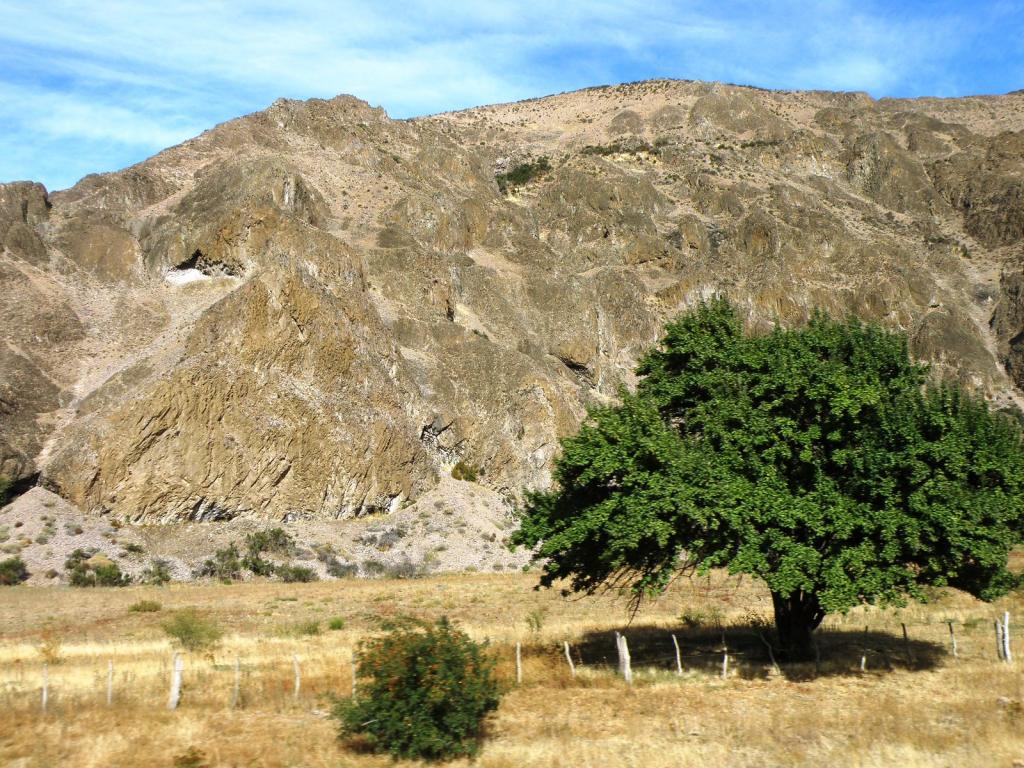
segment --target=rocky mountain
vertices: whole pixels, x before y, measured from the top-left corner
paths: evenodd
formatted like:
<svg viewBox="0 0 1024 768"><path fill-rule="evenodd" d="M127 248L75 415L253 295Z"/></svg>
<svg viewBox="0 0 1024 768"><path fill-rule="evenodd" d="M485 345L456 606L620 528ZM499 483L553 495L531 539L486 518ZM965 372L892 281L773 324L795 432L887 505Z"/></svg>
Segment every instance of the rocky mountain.
<svg viewBox="0 0 1024 768"><path fill-rule="evenodd" d="M909 333L914 353L1008 407L1021 403L1024 361L1024 94L956 99L877 100L858 93L778 92L698 82L650 81L402 121L349 96L303 102L280 100L262 112L235 119L124 171L85 178L69 190L55 192L24 182L0 185L0 474L29 486L37 480L83 512L135 523L222 520L330 519L396 511L427 493L454 470L503 498L546 482L559 437L576 429L588 405L613 399L666 320L703 297L725 291L758 327L803 320L814 307L880 321Z"/></svg>

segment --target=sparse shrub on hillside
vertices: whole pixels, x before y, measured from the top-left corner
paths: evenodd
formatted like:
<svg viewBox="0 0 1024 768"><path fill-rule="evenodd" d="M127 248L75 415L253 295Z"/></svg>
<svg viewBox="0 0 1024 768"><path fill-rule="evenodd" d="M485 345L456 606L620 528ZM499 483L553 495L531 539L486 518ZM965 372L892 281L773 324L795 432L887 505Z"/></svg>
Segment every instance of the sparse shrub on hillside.
<svg viewBox="0 0 1024 768"><path fill-rule="evenodd" d="M329 630L334 631L339 631L344 629L345 623L344 618L336 616L329 619L327 625Z"/></svg>
<svg viewBox="0 0 1024 768"><path fill-rule="evenodd" d="M7 586L15 585L25 581L31 576L23 560L19 557L13 557L0 561L0 585Z"/></svg>
<svg viewBox="0 0 1024 768"><path fill-rule="evenodd" d="M501 193L505 194L536 179L550 171L552 167L547 157L542 157L535 161L523 163L515 166L506 173L498 174L495 178Z"/></svg>
<svg viewBox="0 0 1024 768"><path fill-rule="evenodd" d="M144 554L145 550L142 545L135 543L125 543L123 547L122 557L135 556Z"/></svg>
<svg viewBox="0 0 1024 768"><path fill-rule="evenodd" d="M354 578L358 573L358 566L354 563L341 562L331 554L330 559L324 561L326 565L328 575L334 578L342 579L343 578Z"/></svg>
<svg viewBox="0 0 1024 768"><path fill-rule="evenodd" d="M129 612L143 613L158 612L163 608L159 602L150 600L139 600L128 607Z"/></svg>
<svg viewBox="0 0 1024 768"><path fill-rule="evenodd" d="M368 531L357 537L356 541L367 546L371 546L382 552L389 551L402 539L406 536L408 532L404 527L398 526L382 530Z"/></svg>
<svg viewBox="0 0 1024 768"><path fill-rule="evenodd" d="M476 482L480 473L479 468L467 462L461 460L452 467L451 475L453 479L471 482Z"/></svg>
<svg viewBox="0 0 1024 768"><path fill-rule="evenodd" d="M171 619L162 624L162 629L180 646L187 651L200 652L212 651L218 644L222 636L222 632L216 623L199 615L194 609L186 609L176 612Z"/></svg>
<svg viewBox="0 0 1024 768"><path fill-rule="evenodd" d="M163 586L172 580L171 562L167 560L158 558L152 558L148 566L141 572L141 579L142 583L159 586Z"/></svg>
<svg viewBox="0 0 1024 768"><path fill-rule="evenodd" d="M129 585L132 580L130 576L122 573L120 567L104 555L100 554L97 550L91 548L87 550L77 548L68 557L65 562L65 567L68 572L69 585L77 587L119 587Z"/></svg>
<svg viewBox="0 0 1024 768"><path fill-rule="evenodd" d="M97 554L99 550L95 548L76 548L66 558L64 566L66 570L71 570L85 563L88 559Z"/></svg>
<svg viewBox="0 0 1024 768"><path fill-rule="evenodd" d="M241 564L256 576L272 576L278 568L271 562L263 558L263 554L269 552L277 554L288 555L293 554L295 547L294 539L280 527L247 534L245 541L246 552Z"/></svg>
<svg viewBox="0 0 1024 768"><path fill-rule="evenodd" d="M213 558L207 559L201 567L196 571L196 575L202 577L214 577L225 583L240 579L242 566L239 551L236 544L232 543L227 547L216 551Z"/></svg>
<svg viewBox="0 0 1024 768"><path fill-rule="evenodd" d="M287 564L278 566L273 570L281 580L287 583L310 582L319 580L319 577L315 570L309 567L305 566Z"/></svg>
<svg viewBox="0 0 1024 768"><path fill-rule="evenodd" d="M390 626L388 634L360 643L358 655L358 693L354 698L338 700L333 714L341 723L340 734L345 737L362 739L372 750L389 753L396 758L439 760L472 755L478 751L487 715L497 708L501 695L493 673L494 661L484 644L478 644L443 618L434 624L407 619Z"/></svg>

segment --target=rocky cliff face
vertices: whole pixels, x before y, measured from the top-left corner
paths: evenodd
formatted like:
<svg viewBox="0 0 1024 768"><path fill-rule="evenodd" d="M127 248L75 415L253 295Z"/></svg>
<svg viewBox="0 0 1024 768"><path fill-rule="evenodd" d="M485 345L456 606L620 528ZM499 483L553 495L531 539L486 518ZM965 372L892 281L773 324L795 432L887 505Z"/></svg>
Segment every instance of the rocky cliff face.
<svg viewBox="0 0 1024 768"><path fill-rule="evenodd" d="M875 101L861 94L773 92L712 84L658 81L588 91L397 122L354 98L285 102L218 127L122 172L85 178L70 190L53 193L30 183L0 184L0 474L17 479L34 476L82 509L137 522L241 518L342 517L395 509L431 490L458 463L480 470L479 482L506 496L546 482L558 438L576 428L588 405L613 398L665 320L699 299L722 290L746 309L753 326L800 321L815 307L877 320L909 332L915 354L1006 405L1018 403L1024 372L1024 96Z"/></svg>

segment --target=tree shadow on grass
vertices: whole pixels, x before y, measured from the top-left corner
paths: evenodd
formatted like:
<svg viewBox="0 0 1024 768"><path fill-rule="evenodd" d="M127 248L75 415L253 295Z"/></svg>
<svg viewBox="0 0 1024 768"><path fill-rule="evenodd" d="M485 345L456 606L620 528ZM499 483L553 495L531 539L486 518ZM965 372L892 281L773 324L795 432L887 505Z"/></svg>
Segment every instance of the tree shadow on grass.
<svg viewBox="0 0 1024 768"><path fill-rule="evenodd" d="M721 674L724 648L728 648L730 677L745 679L763 679L773 674L773 655L782 675L792 681L812 680L818 677L861 674L862 657L865 662L865 672L872 674L900 669L918 671L933 669L949 656L947 647L935 642L911 639L905 642L902 636L879 631L863 632L824 628L815 633L819 659L805 662L790 662L780 658L774 628L753 624L739 624L722 628L710 626L680 626L673 628L645 625L622 626L618 629L627 639L633 670L653 669L676 672L676 658L672 635L678 641L683 669L714 675ZM583 667L617 669L618 663L614 630L587 633L571 646L574 661Z"/></svg>

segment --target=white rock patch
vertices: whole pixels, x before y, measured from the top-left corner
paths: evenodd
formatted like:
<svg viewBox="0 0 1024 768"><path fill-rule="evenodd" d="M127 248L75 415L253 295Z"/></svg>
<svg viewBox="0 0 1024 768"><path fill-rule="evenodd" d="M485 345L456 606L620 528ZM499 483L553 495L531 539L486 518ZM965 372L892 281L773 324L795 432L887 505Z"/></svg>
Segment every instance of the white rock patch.
<svg viewBox="0 0 1024 768"><path fill-rule="evenodd" d="M166 272L164 276L165 280L173 285L178 286L200 281L213 279L196 268L189 268L187 269L173 269Z"/></svg>

